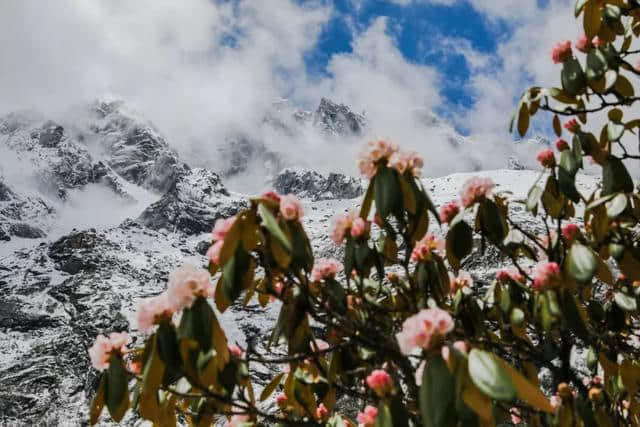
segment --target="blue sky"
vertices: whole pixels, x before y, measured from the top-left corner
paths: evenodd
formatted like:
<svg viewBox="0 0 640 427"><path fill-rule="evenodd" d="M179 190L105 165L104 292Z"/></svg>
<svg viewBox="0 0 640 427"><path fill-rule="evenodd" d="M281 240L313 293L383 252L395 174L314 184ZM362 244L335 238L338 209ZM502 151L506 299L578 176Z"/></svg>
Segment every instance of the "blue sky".
<svg viewBox="0 0 640 427"><path fill-rule="evenodd" d="M389 30L402 54L411 62L433 66L449 78L444 83L442 94L450 105L469 105L472 101L471 96L464 86L470 74L467 63L461 55L446 55L432 47L443 37L467 39L473 49L479 53L489 55L495 51L498 41L509 36L511 29L507 22L500 20L489 21L486 17L464 2L451 5L437 5L425 3L415 3L407 5L400 5L381 0L364 1L360 7L355 6L351 0L334 0L333 5L336 12L322 33L317 47L306 57L308 68L315 73L325 73L327 64L333 54L338 53L350 52L354 26L356 30L368 27L374 19L385 15L389 20Z"/></svg>

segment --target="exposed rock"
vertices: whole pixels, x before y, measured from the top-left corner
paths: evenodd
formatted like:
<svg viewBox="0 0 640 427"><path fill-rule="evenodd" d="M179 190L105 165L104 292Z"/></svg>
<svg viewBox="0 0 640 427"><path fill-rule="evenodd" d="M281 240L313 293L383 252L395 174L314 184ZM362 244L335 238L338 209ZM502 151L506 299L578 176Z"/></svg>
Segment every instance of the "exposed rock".
<svg viewBox="0 0 640 427"><path fill-rule="evenodd" d="M231 196L222 184L218 175L205 169L195 168L188 173L180 177L171 189L158 201L147 208L138 219L140 223L155 230L164 229L172 231L180 231L190 235L211 231L216 219L233 215L247 203L238 198Z"/></svg>
<svg viewBox="0 0 640 427"><path fill-rule="evenodd" d="M11 238L8 233L8 232L5 231L1 225L0 226L0 241L10 241L11 239Z"/></svg>
<svg viewBox="0 0 640 427"><path fill-rule="evenodd" d="M508 159L508 163L507 168L511 170L524 170L525 168L526 167L522 164L518 158L514 156L510 156Z"/></svg>
<svg viewBox="0 0 640 427"><path fill-rule="evenodd" d="M341 135L360 134L365 126L366 120L363 115L355 114L348 106L341 104L337 104L325 98L322 98L320 104L314 114L313 120L314 126L318 127L323 131L335 135Z"/></svg>
<svg viewBox="0 0 640 427"><path fill-rule="evenodd" d="M50 148L57 147L63 137L64 133L64 128L61 126L53 122L49 122L45 124L45 125L39 135L39 144L45 147Z"/></svg>
<svg viewBox="0 0 640 427"><path fill-rule="evenodd" d="M360 180L337 173L331 173L327 175L322 175L314 171L297 169L285 169L276 176L273 182L275 190L282 194L294 194L300 197L315 200L348 199L352 199L362 195L364 191Z"/></svg>
<svg viewBox="0 0 640 427"><path fill-rule="evenodd" d="M38 228L30 225L26 223L14 223L9 226L9 233L17 237L33 239L45 237L46 233Z"/></svg>

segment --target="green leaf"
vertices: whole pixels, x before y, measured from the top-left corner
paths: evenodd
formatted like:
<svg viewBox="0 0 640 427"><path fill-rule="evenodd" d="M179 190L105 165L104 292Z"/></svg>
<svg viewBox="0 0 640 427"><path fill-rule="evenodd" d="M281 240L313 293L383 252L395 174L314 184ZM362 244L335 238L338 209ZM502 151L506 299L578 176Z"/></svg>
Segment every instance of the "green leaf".
<svg viewBox="0 0 640 427"><path fill-rule="evenodd" d="M536 209L544 191L542 188L536 185L529 190L527 199L526 204L526 210L529 212L534 212Z"/></svg>
<svg viewBox="0 0 640 427"><path fill-rule="evenodd" d="M481 217L481 221L482 229L486 234L490 241L494 243L501 243L506 235L507 231L502 212L492 200L484 199L481 203L479 214Z"/></svg>
<svg viewBox="0 0 640 427"><path fill-rule="evenodd" d="M577 0L575 6L575 10L574 12L576 17L578 17L582 11L586 4L589 0Z"/></svg>
<svg viewBox="0 0 640 427"><path fill-rule="evenodd" d="M614 122L609 122L607 125L607 136L609 141L611 142L618 141L622 136L625 130L625 126L623 124Z"/></svg>
<svg viewBox="0 0 640 427"><path fill-rule="evenodd" d="M238 298L243 290L253 278L254 270L254 263L252 257L239 247L235 254L223 268L222 284L225 297L232 303Z"/></svg>
<svg viewBox="0 0 640 427"><path fill-rule="evenodd" d="M568 150L563 150L560 156L559 166L572 176L576 174L578 167L577 162L574 156L572 151Z"/></svg>
<svg viewBox="0 0 640 427"><path fill-rule="evenodd" d="M587 79L591 81L595 81L603 78L608 67L606 58L603 52L599 49L592 49L587 53L586 70L586 75Z"/></svg>
<svg viewBox="0 0 640 427"><path fill-rule="evenodd" d="M615 218L623 212L624 212L627 207L628 201L627 195L623 193L619 193L610 201L605 204L607 212L607 216L612 219Z"/></svg>
<svg viewBox="0 0 640 427"><path fill-rule="evenodd" d="M259 400L262 401L268 399L275 390L282 380L282 379L286 373L282 372L278 374L277 374L263 390L260 396Z"/></svg>
<svg viewBox="0 0 640 427"><path fill-rule="evenodd" d="M577 166L579 168L583 168L583 163L582 146L581 139L583 135L581 131L580 133L575 134L572 140L572 145L571 150Z"/></svg>
<svg viewBox="0 0 640 427"><path fill-rule="evenodd" d="M583 72L580 63L576 59L572 59L564 62L561 77L562 85L565 92L571 96L579 95L583 90L585 86L585 81Z"/></svg>
<svg viewBox="0 0 640 427"><path fill-rule="evenodd" d="M555 115L554 116L552 122L554 132L558 138L559 137L562 135L562 129L561 125L560 120L557 114Z"/></svg>
<svg viewBox="0 0 640 427"><path fill-rule="evenodd" d="M95 425L98 421L100 417L102 411L105 404L105 396L106 378L106 374L103 374L100 380L99 386L93 399L91 404L90 411L90 424Z"/></svg>
<svg viewBox="0 0 640 427"><path fill-rule="evenodd" d="M576 203L580 201L581 197L575 186L575 176L571 174L562 167L558 169L558 182L560 190L563 194L571 200ZM568 153L568 151L564 151L563 154Z"/></svg>
<svg viewBox="0 0 640 427"><path fill-rule="evenodd" d="M601 25L601 21L600 2L596 1L589 0L585 2L584 9L583 25L584 31L588 39L590 40L597 35L600 29Z"/></svg>
<svg viewBox="0 0 640 427"><path fill-rule="evenodd" d="M262 202L258 207L258 211L263 221L263 224L272 235L289 251L291 251L291 243L278 224L277 220L275 218L266 206Z"/></svg>
<svg viewBox="0 0 640 427"><path fill-rule="evenodd" d="M106 373L106 383L105 387L106 405L112 418L116 422L120 422L124 416L129 406L129 396L127 372L123 360L121 356L111 356L109 367Z"/></svg>
<svg viewBox="0 0 640 427"><path fill-rule="evenodd" d="M446 252L448 261L455 270L459 269L461 260L467 256L471 251L473 247L473 232L470 226L463 220L455 223L449 230L446 237Z"/></svg>
<svg viewBox="0 0 640 427"><path fill-rule="evenodd" d="M508 375L500 365L493 354L479 349L472 349L469 355L468 362L469 374L474 384L484 393L488 396L494 399L504 401L510 401L516 398L517 393L514 385Z"/></svg>
<svg viewBox="0 0 640 427"><path fill-rule="evenodd" d="M568 289L564 289L561 294L562 302L563 318L569 327L575 332L577 336L584 340L588 338L588 332L584 322L580 314L577 304L578 304L574 297Z"/></svg>
<svg viewBox="0 0 640 427"><path fill-rule="evenodd" d="M606 196L618 192L631 193L634 188L633 181L627 169L621 160L616 157L610 156L603 166L603 185L602 196Z"/></svg>
<svg viewBox="0 0 640 427"><path fill-rule="evenodd" d="M158 400L158 390L162 382L165 371L165 365L159 356L157 335L153 335L149 340L149 345L151 348L151 354L145 364L143 372L143 380L140 395L139 406L138 411L141 417L152 422L159 422L158 416L160 413L160 408Z"/></svg>
<svg viewBox="0 0 640 427"><path fill-rule="evenodd" d="M389 407L383 402L381 402L378 408L378 414L376 418L375 427L393 427L393 422L391 412Z"/></svg>
<svg viewBox="0 0 640 427"><path fill-rule="evenodd" d="M577 282L583 284L591 282L592 279L597 269L598 264L597 261L596 256L592 250L578 242L574 242L569 251L567 265L568 272Z"/></svg>
<svg viewBox="0 0 640 427"><path fill-rule="evenodd" d="M510 323L513 325L518 327L523 325L525 320L525 315L523 311L519 308L515 307L511 312L510 317Z"/></svg>
<svg viewBox="0 0 640 427"><path fill-rule="evenodd" d="M526 102L521 102L520 107L518 112L518 116L517 127L520 137L524 137L526 133L529 126L530 119L528 106Z"/></svg>
<svg viewBox="0 0 640 427"><path fill-rule="evenodd" d="M186 308L183 312L179 328L178 335L181 340L185 338L194 340L198 343L200 351L204 353L208 352L211 348L212 344L212 325L214 314L205 297L198 297L190 308Z"/></svg>
<svg viewBox="0 0 640 427"><path fill-rule="evenodd" d="M380 216L384 219L397 208L401 192L398 187L395 171L386 167L382 167L377 173L375 181L375 201L376 209Z"/></svg>
<svg viewBox="0 0 640 427"><path fill-rule="evenodd" d="M432 354L427 360L424 367L422 381L420 389L420 409L424 427L444 427L456 425L455 406L455 378L450 372L445 362L440 354Z"/></svg>
<svg viewBox="0 0 640 427"><path fill-rule="evenodd" d="M636 298L621 291L615 291L614 294L614 300L617 306L623 310L629 312L635 312L637 309L637 303Z"/></svg>

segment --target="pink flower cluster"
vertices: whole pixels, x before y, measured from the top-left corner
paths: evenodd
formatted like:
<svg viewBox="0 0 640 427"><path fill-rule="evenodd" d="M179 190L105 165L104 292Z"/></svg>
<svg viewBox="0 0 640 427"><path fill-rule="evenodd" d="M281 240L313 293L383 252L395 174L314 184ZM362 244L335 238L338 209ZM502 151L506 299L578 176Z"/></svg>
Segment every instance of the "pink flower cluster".
<svg viewBox="0 0 640 427"><path fill-rule="evenodd" d="M535 290L542 291L556 286L560 283L561 275L560 268L558 264L554 262L548 262L541 262L536 265L533 272L533 289Z"/></svg>
<svg viewBox="0 0 640 427"><path fill-rule="evenodd" d="M551 58L553 63L557 64L562 63L572 58L571 42L567 40L568 41L557 43L553 48L551 52Z"/></svg>
<svg viewBox="0 0 640 427"><path fill-rule="evenodd" d="M453 219L460 211L460 207L458 201L454 200L444 205L440 208L439 215L440 221L443 223L449 224Z"/></svg>
<svg viewBox="0 0 640 427"><path fill-rule="evenodd" d="M316 409L316 418L321 419L323 419L328 416L329 412L328 408L322 403L320 403Z"/></svg>
<svg viewBox="0 0 640 427"><path fill-rule="evenodd" d="M584 53L587 53L592 47L592 43L585 34L584 34L579 37L575 43L576 48L580 51Z"/></svg>
<svg viewBox="0 0 640 427"><path fill-rule="evenodd" d="M555 165L555 157L553 151L550 149L543 149L543 150L539 152L537 156L537 160L543 167L548 168L553 168Z"/></svg>
<svg viewBox="0 0 640 427"><path fill-rule="evenodd" d="M373 178L377 172L378 164L383 160L388 161L391 156L398 151L398 147L396 145L383 140L375 141L368 142L359 157L359 168L363 176L369 179Z"/></svg>
<svg viewBox="0 0 640 427"><path fill-rule="evenodd" d="M357 415L357 420L359 424L358 427L374 427L378 413L378 411L376 407L369 405L367 405L364 410Z"/></svg>
<svg viewBox="0 0 640 427"><path fill-rule="evenodd" d="M416 152L407 152L396 151L389 159L388 166L393 169L397 170L401 174L409 173L413 176L417 177L421 176L421 170L424 164L423 160Z"/></svg>
<svg viewBox="0 0 640 427"><path fill-rule="evenodd" d="M573 118L564 123L563 127L570 132L575 133L579 131L580 129L580 125L577 119Z"/></svg>
<svg viewBox="0 0 640 427"><path fill-rule="evenodd" d="M279 207L280 213L285 220L300 220L304 215L301 203L294 195L285 195L280 197L280 205Z"/></svg>
<svg viewBox="0 0 640 427"><path fill-rule="evenodd" d="M432 252L437 251L443 250L445 246L444 241L431 233L427 233L421 240L417 242L412 252L411 256L411 260L415 262L430 260Z"/></svg>
<svg viewBox="0 0 640 427"><path fill-rule="evenodd" d="M460 289L464 287L471 287L473 284L473 280L469 273L465 271L461 270L458 273L457 277L450 273L449 272L450 282L450 291L453 295Z"/></svg>
<svg viewBox="0 0 640 427"><path fill-rule="evenodd" d="M110 357L114 353L122 355L127 353L128 350L126 346L130 340L129 335L125 332L113 332L108 335L110 336L99 335L91 346L88 351L93 366L96 370L103 371L108 369Z"/></svg>
<svg viewBox="0 0 640 427"><path fill-rule="evenodd" d="M264 199L270 200L275 202L278 203L280 202L280 196L277 192L273 190L269 190L261 195L261 198Z"/></svg>
<svg viewBox="0 0 640 427"><path fill-rule="evenodd" d="M209 271L205 269L197 268L193 265L187 264L170 274L167 292L167 296L175 312L179 311L185 308L190 308L198 296L206 297L210 297L214 295L215 287L211 282L211 277Z"/></svg>
<svg viewBox="0 0 640 427"><path fill-rule="evenodd" d="M171 318L174 312L174 307L170 301L167 293L162 293L162 294L142 300L138 305L137 314L137 321L138 329L143 333L151 333L155 325L162 318Z"/></svg>
<svg viewBox="0 0 640 427"><path fill-rule="evenodd" d="M235 216L224 219L218 219L215 224L212 233L214 243L208 250L206 255L214 264L219 265L219 260L220 252L224 243L224 239L226 235L232 227L235 222L236 218Z"/></svg>
<svg viewBox="0 0 640 427"><path fill-rule="evenodd" d="M501 282L507 282L510 280L520 283L525 283L525 277L515 268L511 269L504 269L499 271L496 276L496 279Z"/></svg>
<svg viewBox="0 0 640 427"><path fill-rule="evenodd" d="M567 142L563 139L560 138L556 140L555 145L557 150L561 152L569 149L569 146Z"/></svg>
<svg viewBox="0 0 640 427"><path fill-rule="evenodd" d="M424 309L404 321L402 330L395 336L402 354L408 355L416 348L428 349L434 335L444 336L454 328L454 323L452 318L449 313L439 308L434 308Z"/></svg>
<svg viewBox="0 0 640 427"><path fill-rule="evenodd" d="M592 39L592 43L595 48L603 46L607 43L598 36L594 36L594 38Z"/></svg>
<svg viewBox="0 0 640 427"><path fill-rule="evenodd" d="M238 345L234 344L228 347L229 353L234 357L239 359L240 357L241 359L244 353L244 351Z"/></svg>
<svg viewBox="0 0 640 427"><path fill-rule="evenodd" d="M391 377L386 371L381 369L376 369L366 378L366 382L369 388L373 390L376 394L382 397L390 391L391 391L393 387L393 383Z"/></svg>
<svg viewBox="0 0 640 427"><path fill-rule="evenodd" d="M343 265L337 260L332 258L322 258L317 260L313 268L311 273L311 277L313 281L320 281L325 279L334 278L343 269Z"/></svg>
<svg viewBox="0 0 640 427"><path fill-rule="evenodd" d="M462 189L461 198L462 205L467 208L482 200L489 195L495 185L490 178L473 177L466 181Z"/></svg>
<svg viewBox="0 0 640 427"><path fill-rule="evenodd" d="M561 230L563 238L569 242L571 242L578 238L581 234L579 226L573 223L567 223L562 226L562 230Z"/></svg>
<svg viewBox="0 0 640 427"><path fill-rule="evenodd" d="M371 224L370 222L358 216L357 212L353 210L343 215L338 215L334 218L333 223L332 239L337 245L341 245L348 232L353 238L358 238L364 236L369 232Z"/></svg>

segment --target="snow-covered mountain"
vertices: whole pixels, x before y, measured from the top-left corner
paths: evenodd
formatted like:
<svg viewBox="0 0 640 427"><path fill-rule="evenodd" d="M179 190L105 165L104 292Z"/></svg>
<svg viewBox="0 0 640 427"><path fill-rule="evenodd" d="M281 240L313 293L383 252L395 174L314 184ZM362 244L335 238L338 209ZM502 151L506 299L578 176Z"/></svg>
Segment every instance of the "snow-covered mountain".
<svg viewBox="0 0 640 427"><path fill-rule="evenodd" d="M86 351L97 333L115 330L129 330L139 339L133 319L137 300L162 292L170 271L186 262L204 266L210 229L217 218L231 216L245 205L246 195L229 191L224 179L243 173L243 166L256 161L273 165L271 180L263 183L285 193L295 193L304 200L305 220L317 256L341 255L329 236L330 221L335 214L357 207L366 182L340 174L290 168L283 153L271 152L261 141L238 135L225 147L230 158L228 171L215 171L189 165L153 125L119 102L97 102L82 112L79 121L63 124L34 113L16 113L0 118L0 238L0 425L85 425L88 418L88 405L98 378L90 366ZM370 125L363 115L354 113L347 107L323 99L315 111L298 110L288 102L279 102L265 119L266 125L302 138L307 128L317 129L328 137L360 135ZM233 339L243 344L250 340L260 346L277 313L253 303L246 307L236 305L226 312L222 321ZM509 192L512 200L523 200L538 172L523 170L482 171L496 182L496 191ZM469 173L423 180L438 206L456 197ZM494 254L484 254L465 266L480 282L499 265ZM419 113L442 131L444 143L465 144L464 139L434 115ZM583 192L597 185L596 178L582 177L578 183ZM521 210L514 204L514 215L526 222Z"/></svg>

